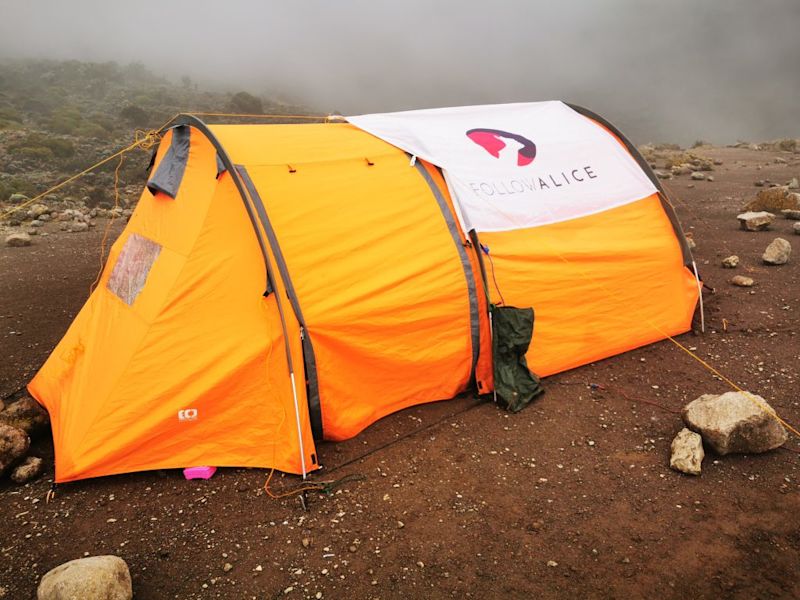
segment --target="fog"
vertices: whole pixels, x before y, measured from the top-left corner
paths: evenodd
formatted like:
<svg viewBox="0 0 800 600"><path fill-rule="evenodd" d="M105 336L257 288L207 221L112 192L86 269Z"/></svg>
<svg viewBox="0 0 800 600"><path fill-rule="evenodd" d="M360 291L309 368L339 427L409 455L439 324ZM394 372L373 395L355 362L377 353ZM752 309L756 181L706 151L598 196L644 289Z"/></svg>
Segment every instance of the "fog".
<svg viewBox="0 0 800 600"><path fill-rule="evenodd" d="M177 79L186 74L201 86L292 99L318 111L350 114L453 105L561 99L584 105L610 119L638 142L661 141L688 143L700 138L718 143L800 136L800 0L668 0L588 0L577 2L403 0L392 2L346 0L286 2L176 0L119 2L88 0L15 2L0 0L0 58L45 58L144 63L152 72Z"/></svg>

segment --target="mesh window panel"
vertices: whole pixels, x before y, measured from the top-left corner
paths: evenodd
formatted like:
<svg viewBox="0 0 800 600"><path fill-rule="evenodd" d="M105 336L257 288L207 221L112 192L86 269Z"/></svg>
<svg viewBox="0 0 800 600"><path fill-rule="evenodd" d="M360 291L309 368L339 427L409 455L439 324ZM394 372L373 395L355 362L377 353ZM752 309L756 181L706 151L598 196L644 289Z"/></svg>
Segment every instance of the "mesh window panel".
<svg viewBox="0 0 800 600"><path fill-rule="evenodd" d="M115 264L107 284L108 289L130 306L133 304L145 285L149 272L161 249L160 245L146 238L134 233L129 236Z"/></svg>

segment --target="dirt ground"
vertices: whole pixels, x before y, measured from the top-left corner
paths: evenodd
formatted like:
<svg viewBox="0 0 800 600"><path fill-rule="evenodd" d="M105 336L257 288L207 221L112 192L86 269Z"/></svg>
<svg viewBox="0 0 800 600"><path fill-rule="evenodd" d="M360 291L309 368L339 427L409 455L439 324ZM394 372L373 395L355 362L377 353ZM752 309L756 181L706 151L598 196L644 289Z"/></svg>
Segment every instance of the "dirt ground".
<svg viewBox="0 0 800 600"><path fill-rule="evenodd" d="M681 425L678 409L701 394L729 389L669 340L544 380L548 392L525 411L513 416L470 396L409 409L384 419L347 443L324 443L318 448L324 469L314 480L359 475L328 495L310 493L308 512L293 498L272 501L263 491L266 471L225 468L207 482L187 482L178 471L160 471L90 480L59 486L54 502L44 502L52 481L53 451L50 439L36 439L33 449L47 460L48 474L25 486L0 481L0 598L32 598L41 575L62 562L87 555L117 554L130 565L136 598L475 598L800 598L800 441L792 435L785 448L759 456L706 456L701 477L681 475L668 468L669 445ZM678 339L744 387L765 397L791 424L800 425L800 239L791 232L792 222L778 218L770 232L740 232L734 215L757 190L754 180L767 178L780 183L800 174L800 155L707 147L696 153L724 161L713 173L715 182L691 181L687 175L666 182L686 231L693 233L701 276L717 291L706 295L707 334L685 334ZM97 272L102 223L87 234L55 233L28 248L0 248L0 395L7 396L25 384L56 343L80 307ZM788 265L767 268L759 261L765 246L778 235L792 242L795 254ZM734 287L726 282L733 274L747 274L757 281L752 289ZM735 253L743 260L736 271L722 269L720 259ZM298 485L296 477L279 477L273 487Z"/></svg>

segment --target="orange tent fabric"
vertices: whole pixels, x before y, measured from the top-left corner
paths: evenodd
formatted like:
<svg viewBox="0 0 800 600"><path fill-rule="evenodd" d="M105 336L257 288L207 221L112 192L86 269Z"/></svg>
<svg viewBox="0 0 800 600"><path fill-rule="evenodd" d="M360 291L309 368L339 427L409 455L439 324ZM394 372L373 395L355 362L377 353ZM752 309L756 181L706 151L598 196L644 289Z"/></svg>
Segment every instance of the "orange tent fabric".
<svg viewBox="0 0 800 600"><path fill-rule="evenodd" d="M658 196L586 218L529 230L488 234L480 240L491 248L496 282L485 289L477 251L458 225L453 204L439 170L348 124L208 125L184 115L163 135L149 181L127 226L113 246L98 286L28 388L52 415L57 482L127 472L198 465L270 467L302 476L320 467L315 441L348 439L383 416L416 404L447 399L467 390L492 391L492 366L487 297L498 303L500 290L507 304L535 307L536 326L528 360L533 370L549 375L688 330L698 295L696 280L686 267L676 229Z"/></svg>

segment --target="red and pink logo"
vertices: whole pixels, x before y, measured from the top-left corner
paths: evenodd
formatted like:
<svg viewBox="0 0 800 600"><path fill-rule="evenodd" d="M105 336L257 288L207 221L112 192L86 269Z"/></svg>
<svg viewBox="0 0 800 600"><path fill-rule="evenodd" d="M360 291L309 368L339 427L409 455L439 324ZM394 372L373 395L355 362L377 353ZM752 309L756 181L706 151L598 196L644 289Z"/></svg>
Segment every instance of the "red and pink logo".
<svg viewBox="0 0 800 600"><path fill-rule="evenodd" d="M507 144L504 140L512 140L520 144L517 154L517 166L525 166L533 162L536 155L536 145L530 140L523 136L516 134L500 130L483 128L476 128L466 132L467 137L472 141L483 148L491 155L499 159L501 150L505 148Z"/></svg>

